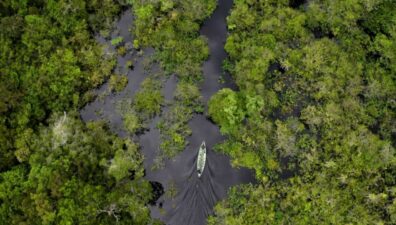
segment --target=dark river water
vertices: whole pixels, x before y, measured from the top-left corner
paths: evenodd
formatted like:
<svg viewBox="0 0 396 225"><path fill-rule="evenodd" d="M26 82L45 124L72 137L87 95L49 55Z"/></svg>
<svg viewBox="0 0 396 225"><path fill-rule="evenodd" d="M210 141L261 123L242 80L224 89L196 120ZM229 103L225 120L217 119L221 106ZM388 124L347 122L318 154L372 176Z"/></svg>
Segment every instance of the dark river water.
<svg viewBox="0 0 396 225"><path fill-rule="evenodd" d="M189 124L193 134L188 139L189 144L185 150L172 159L165 162L164 168L152 170L153 162L159 151L160 134L156 126L160 116L153 119L150 123L147 131L133 138L140 143L141 151L145 158L144 165L146 172L146 179L155 183L167 193L174 193L171 195L163 193L150 208L152 217L159 219L167 224L178 225L186 225L190 224L197 225L206 224L207 217L212 213L215 203L226 197L228 189L232 186L244 183L254 182L254 173L250 170L243 168L232 168L228 156L211 151L214 145L221 142L225 139L220 133L217 126L207 119L206 114L195 114ZM81 110L81 117L85 121L104 119L108 121L112 130L122 137L129 136L123 129L122 117L117 109L117 103L124 99L133 97L134 93L138 90L140 84L150 73L144 69L145 60L153 53L153 49L144 49L144 56L137 56L135 52L130 52L124 56L118 56L116 72L127 74L129 83L123 92L106 94L89 104ZM226 18L233 3L229 0L219 0L217 8L209 19L205 20L199 33L207 37L210 50L210 56L203 66L204 81L200 87L205 104L213 94L222 88L227 87L235 88L227 74L223 74L222 61L227 57L224 47L227 34L226 23ZM128 10L122 14L111 37L122 36L126 42L130 42L132 38L129 29L133 21L132 12ZM207 159L205 168L202 176L198 179L196 168L196 160L199 146L204 139L207 145ZM172 101L175 88L178 81L175 76L170 76L164 83L162 91L166 101ZM108 46L107 53L112 54L116 49L110 45L108 40L98 37L98 41ZM128 60L135 60L135 66L132 71L124 66ZM105 93L107 89L107 83L97 90L99 95ZM221 76L225 78L225 82L218 82Z"/></svg>

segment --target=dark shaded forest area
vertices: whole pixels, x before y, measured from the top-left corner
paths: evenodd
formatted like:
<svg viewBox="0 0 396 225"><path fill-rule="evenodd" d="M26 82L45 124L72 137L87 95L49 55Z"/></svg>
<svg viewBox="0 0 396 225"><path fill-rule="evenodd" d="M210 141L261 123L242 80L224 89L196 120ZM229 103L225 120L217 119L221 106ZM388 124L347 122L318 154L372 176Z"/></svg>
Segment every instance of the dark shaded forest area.
<svg viewBox="0 0 396 225"><path fill-rule="evenodd" d="M224 70L230 73L238 88L234 90L227 88L220 90L209 100L208 115L219 126L226 140L215 149L230 156L234 167L247 167L255 170L257 183L232 187L228 197L216 205L214 214L208 218L208 224L396 224L396 2L391 0L236 0L227 21L229 34L225 46L228 56L223 65ZM165 77L175 73L178 79L173 101L159 123L162 158L172 158L185 149L191 130L188 124L194 113L203 113L205 108L200 91L202 80L202 64L209 56L207 41L199 32L200 27L216 8L216 0L47 0L5 0L0 2L0 224L162 224L150 217L149 202L153 200L152 187L144 177L143 157L135 140L119 137L111 132L106 121L86 123L81 121L78 110L97 97L94 90L108 80L112 91L116 92L125 88L128 80L113 73L117 57L107 53L94 37L98 35L108 38L114 22L124 9L132 8L134 16L132 33L134 50L152 46ZM125 128L133 134L141 131L143 119L160 113L163 100L155 76L144 81L132 104L139 115L127 115L124 119ZM112 39L121 55L128 51L121 39Z"/></svg>

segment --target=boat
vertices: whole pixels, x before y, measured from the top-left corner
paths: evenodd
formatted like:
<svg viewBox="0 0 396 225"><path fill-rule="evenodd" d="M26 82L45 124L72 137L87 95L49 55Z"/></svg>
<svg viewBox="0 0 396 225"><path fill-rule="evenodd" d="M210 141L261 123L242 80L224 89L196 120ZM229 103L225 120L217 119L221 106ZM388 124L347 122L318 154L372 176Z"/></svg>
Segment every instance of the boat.
<svg viewBox="0 0 396 225"><path fill-rule="evenodd" d="M204 170L206 161L206 146L205 141L203 141L198 151L197 162L197 171L198 177L202 177L201 176Z"/></svg>

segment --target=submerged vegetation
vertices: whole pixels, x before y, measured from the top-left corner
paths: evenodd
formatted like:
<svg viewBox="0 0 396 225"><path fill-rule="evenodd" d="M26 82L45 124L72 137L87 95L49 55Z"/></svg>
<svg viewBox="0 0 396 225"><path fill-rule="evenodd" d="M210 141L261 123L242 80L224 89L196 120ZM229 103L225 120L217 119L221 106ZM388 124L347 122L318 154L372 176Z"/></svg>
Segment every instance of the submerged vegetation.
<svg viewBox="0 0 396 225"><path fill-rule="evenodd" d="M175 73L184 80L188 80L192 81L201 79L201 65L203 61L208 55L208 49L204 37L198 35L200 24L206 17L210 16L216 5L216 0L196 0L192 1L176 0L177 1L167 0L152 1L146 0L132 0L133 11L136 17L134 23L134 34L136 38L136 42L143 46L151 46L158 50L156 54L166 72L171 73Z"/></svg>
<svg viewBox="0 0 396 225"><path fill-rule="evenodd" d="M174 93L174 101L170 106L168 111L166 111L162 119L158 125L159 130L160 128L162 142L160 147L162 148L164 158L169 157L174 157L178 153L184 149L187 144L186 136L191 135L191 130L188 126L187 122L191 119L194 112L202 112L203 110L200 93L196 85L185 82L182 82L178 84Z"/></svg>
<svg viewBox="0 0 396 225"><path fill-rule="evenodd" d="M140 89L136 94L134 98L133 106L135 107L136 111L142 113L140 114L145 115L149 117L152 117L160 113L161 107L162 102L163 104L163 97L161 93L161 82L154 78L149 77L145 79L142 83L140 87Z"/></svg>
<svg viewBox="0 0 396 225"><path fill-rule="evenodd" d="M213 215L207 221L211 224L396 224L396 21L396 2L389 0L236 0L227 21L229 33L225 47L229 56L223 66L233 77L238 89L222 89L209 100L208 114L227 138L215 148L231 156L233 166L252 168L256 173L257 183L237 186L230 190L229 197L218 204ZM108 78L108 92L122 92L128 84L127 76L115 74L116 56L106 53L93 36L100 34L108 39L121 57L134 50L142 55L144 47L154 47L156 60L160 65L160 72L150 71L133 98L121 102L119 106L125 128L132 137L144 131L152 119L161 115L158 125L161 141L161 152L155 166L160 166L164 159L174 157L185 148L191 131L188 124L194 113L204 113L204 107L199 88L202 77L201 66L210 53L205 38L199 35L200 24L215 10L216 0L149 0L19 1L3 0L0 6L0 224L158 224L151 217L148 205L154 201L153 184L144 179L143 158L136 143L129 138L123 139L111 133L106 122L83 123L76 112L94 98L96 88ZM132 7L134 15L133 41L127 44L121 36L109 40L110 30L114 20L125 6ZM166 103L161 91L166 75L176 74L178 81L171 104ZM178 192L175 183L168 183L167 198L175 198ZM134 59L126 62L127 69L133 69Z"/></svg>
<svg viewBox="0 0 396 225"><path fill-rule="evenodd" d="M229 139L218 148L232 156L234 165L255 168L259 185L245 185L233 188L228 199L217 205L214 216L209 219L211 224L396 224L395 174L396 170L395 145L396 135L396 85L395 81L396 23L396 5L394 1L348 1L340 0L310 1L264 0L256 1L243 0L236 1L228 20L229 35L225 48L229 55L226 67L233 76L240 90L236 91L225 89L218 92L210 101L209 112L215 122L221 126L221 130Z"/></svg>
<svg viewBox="0 0 396 225"><path fill-rule="evenodd" d="M163 75L162 71L157 72L150 70L145 72L149 74L147 78L143 80L133 98L126 98L120 101L118 105L119 111L123 117L124 128L132 135L137 134L148 128L150 122L153 118L161 113L161 109L164 102L164 98L161 92L163 81Z"/></svg>
<svg viewBox="0 0 396 225"><path fill-rule="evenodd" d="M109 81L109 91L114 92L112 91L118 92L122 91L126 86L128 82L128 78L126 76L113 74L113 75L110 76Z"/></svg>
<svg viewBox="0 0 396 225"><path fill-rule="evenodd" d="M136 41L143 46L153 46L156 50L156 56L165 72L169 74L175 73L179 79L175 99L159 125L162 141L161 146L163 157L172 157L184 149L187 144L186 137L192 133L187 124L194 112L202 112L203 107L200 101L200 96L198 85L202 78L202 73L201 69L203 61L208 57L209 52L206 40L198 32L202 21L210 15L215 8L216 4L216 0L203 0L187 1L181 0L173 1L169 0L151 1L147 1L133 0L133 4L134 12L136 16L134 33L136 37Z"/></svg>

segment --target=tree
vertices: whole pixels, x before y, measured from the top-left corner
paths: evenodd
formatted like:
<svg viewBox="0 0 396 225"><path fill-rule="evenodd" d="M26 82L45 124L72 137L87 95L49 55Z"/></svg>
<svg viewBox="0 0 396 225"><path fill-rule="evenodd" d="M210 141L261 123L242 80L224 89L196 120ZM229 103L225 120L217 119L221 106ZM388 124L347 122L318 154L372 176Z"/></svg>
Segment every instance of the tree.
<svg viewBox="0 0 396 225"><path fill-rule="evenodd" d="M31 224L68 224L72 223L85 224L114 224L118 222L124 224L130 223L145 224L150 222L149 211L144 205L151 199L151 188L149 183L143 179L142 158L137 150L137 146L128 140L123 140L110 134L104 124L98 123L91 123L86 126L81 122L70 115L64 115L54 119L50 128L42 127L38 136L29 147L32 154L29 161L30 171L23 166L16 167L11 171L3 173L0 184L2 192L0 198L4 205L1 211L2 221L7 221L14 225L22 221L26 221Z"/></svg>
<svg viewBox="0 0 396 225"><path fill-rule="evenodd" d="M245 117L245 113L243 103L241 99L236 92L232 91L231 89L225 88L216 93L210 100L209 105L209 111L208 109L209 114L213 119L217 123L220 125L222 133L230 133L234 132L241 123Z"/></svg>
<svg viewBox="0 0 396 225"><path fill-rule="evenodd" d="M239 90L235 92L222 90L212 98L209 109L213 120L225 129L228 139L218 148L223 152L230 155L234 165L255 168L258 183L254 185L244 185L231 189L229 197L216 206L214 216L209 218L209 224L392 224L394 220L395 156L394 128L395 122L394 104L390 102L395 97L394 48L393 33L395 3L391 1L306 1L298 7L295 1L243 1L237 1L228 19L230 33L225 48L228 53L227 68L236 79ZM249 16L244 13L248 8Z"/></svg>

